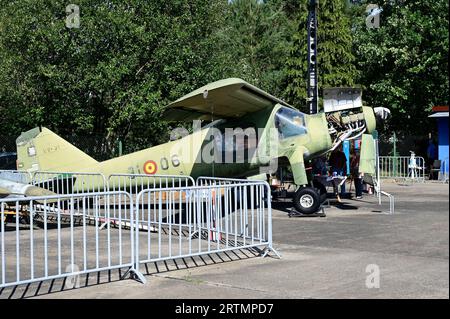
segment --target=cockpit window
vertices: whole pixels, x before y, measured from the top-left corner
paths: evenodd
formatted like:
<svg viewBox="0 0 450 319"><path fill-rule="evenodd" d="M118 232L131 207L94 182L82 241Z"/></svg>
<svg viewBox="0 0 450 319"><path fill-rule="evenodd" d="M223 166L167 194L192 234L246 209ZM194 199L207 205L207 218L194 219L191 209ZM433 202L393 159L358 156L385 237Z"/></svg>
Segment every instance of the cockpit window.
<svg viewBox="0 0 450 319"><path fill-rule="evenodd" d="M305 114L293 109L285 107L281 107L275 114L275 126L278 130L282 139L305 134L308 132L305 126Z"/></svg>

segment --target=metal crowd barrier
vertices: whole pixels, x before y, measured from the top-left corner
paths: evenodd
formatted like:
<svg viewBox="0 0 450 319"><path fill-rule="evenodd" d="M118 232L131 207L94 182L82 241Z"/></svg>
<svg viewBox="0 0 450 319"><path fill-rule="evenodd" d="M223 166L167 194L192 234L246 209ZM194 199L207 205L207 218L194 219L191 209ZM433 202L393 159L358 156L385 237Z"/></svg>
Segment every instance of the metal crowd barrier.
<svg viewBox="0 0 450 319"><path fill-rule="evenodd" d="M393 195L384 191L380 191L380 195L383 195L389 198L389 214L394 214L395 212L395 199Z"/></svg>
<svg viewBox="0 0 450 319"><path fill-rule="evenodd" d="M201 186L220 185L234 184L241 183L248 183L255 182L254 180L244 179L225 178L219 177L211 177L201 176L197 178L196 183L197 186Z"/></svg>
<svg viewBox="0 0 450 319"><path fill-rule="evenodd" d="M156 175L134 174L111 174L108 178L108 189L116 191L127 191L128 193L137 195L140 191L144 189L174 187L187 187L195 185L195 181L191 176L179 175Z"/></svg>
<svg viewBox="0 0 450 319"><path fill-rule="evenodd" d="M223 185L168 188L143 190L138 195L136 203L136 217L139 229L144 231L137 232L136 243L137 249L136 264L160 261L169 259L190 257L239 249L264 247L260 252L265 257L271 250L279 257L272 245L272 227L271 204L263 194L270 194L269 185L265 182L254 182ZM164 192L167 196L163 197Z"/></svg>
<svg viewBox="0 0 450 319"><path fill-rule="evenodd" d="M105 192L99 193L62 195L0 200L0 244L1 250L0 287L5 287L84 274L125 267L132 271L134 266L134 227L122 228L122 214L118 214L114 219L111 215L111 210L108 200L111 195L120 196L131 201L129 194L122 192ZM123 208L120 204L117 208L125 214L128 210L132 226L134 221L133 206ZM104 231L99 226L104 220L108 221ZM121 226L113 229L113 225ZM10 226L9 222L15 224Z"/></svg>
<svg viewBox="0 0 450 319"><path fill-rule="evenodd" d="M26 171L10 170L0 170L0 179L4 179L16 182L21 183L27 184L31 182L32 178L32 174Z"/></svg>
<svg viewBox="0 0 450 319"><path fill-rule="evenodd" d="M263 257L272 251L279 257L272 245L272 221L269 185L265 182L246 182L222 185L194 186L192 178L176 179L160 189L157 183L148 188L146 183L137 195L123 190L66 194L49 196L0 199L0 288L97 272L121 268L129 269L123 277L130 273L140 282L146 282L138 269L140 264L145 263L250 248L258 249ZM120 178L133 178L125 175ZM40 181L48 180L43 177Z"/></svg>
<svg viewBox="0 0 450 319"><path fill-rule="evenodd" d="M101 192L107 190L107 181L104 175L100 173L69 172L44 171L36 171L32 173L32 179L31 183L36 186L50 190L58 194L89 193Z"/></svg>
<svg viewBox="0 0 450 319"><path fill-rule="evenodd" d="M385 191L381 190L381 181L375 178L372 181L371 185L373 185L375 190L374 195L376 195L378 199L378 204L381 205L382 203L382 195L388 197L389 199L389 214L394 214L395 212L395 197L391 194Z"/></svg>
<svg viewBox="0 0 450 319"><path fill-rule="evenodd" d="M177 175L155 175L133 174L111 174L108 178L107 182L109 191L120 191L127 192L132 197L134 202L136 202L136 198L140 191L147 189L153 189L157 188L159 189L169 187L190 187L195 185L195 181L191 176ZM165 198L167 194L162 192L161 196ZM116 202L115 196L113 196L112 201ZM113 211L113 216L115 216L115 211Z"/></svg>
<svg viewBox="0 0 450 319"><path fill-rule="evenodd" d="M394 179L409 179L414 181L425 182L425 161L423 157L416 156L413 161L410 156L379 156L379 166L380 178L387 179L391 178Z"/></svg>

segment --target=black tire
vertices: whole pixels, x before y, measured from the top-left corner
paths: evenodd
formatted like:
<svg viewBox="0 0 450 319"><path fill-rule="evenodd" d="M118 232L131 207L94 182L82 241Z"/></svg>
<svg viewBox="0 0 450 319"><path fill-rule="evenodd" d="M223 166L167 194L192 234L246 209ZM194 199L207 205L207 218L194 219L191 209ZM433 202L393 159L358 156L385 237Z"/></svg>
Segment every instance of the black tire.
<svg viewBox="0 0 450 319"><path fill-rule="evenodd" d="M307 215L312 214L317 212L319 208L321 203L320 199L320 195L314 188L310 187L303 187L296 191L293 200L294 206L297 211L303 214Z"/></svg>

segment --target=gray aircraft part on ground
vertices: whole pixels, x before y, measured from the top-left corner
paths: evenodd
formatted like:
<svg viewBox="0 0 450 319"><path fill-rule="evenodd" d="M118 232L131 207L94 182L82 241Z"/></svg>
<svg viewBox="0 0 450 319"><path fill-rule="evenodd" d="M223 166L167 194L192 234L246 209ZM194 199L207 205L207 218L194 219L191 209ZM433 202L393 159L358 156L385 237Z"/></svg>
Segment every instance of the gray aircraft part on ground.
<svg viewBox="0 0 450 319"><path fill-rule="evenodd" d="M0 198L22 197L45 196L57 195L55 193L46 189L41 188L33 185L21 183L9 180L4 179L0 179Z"/></svg>

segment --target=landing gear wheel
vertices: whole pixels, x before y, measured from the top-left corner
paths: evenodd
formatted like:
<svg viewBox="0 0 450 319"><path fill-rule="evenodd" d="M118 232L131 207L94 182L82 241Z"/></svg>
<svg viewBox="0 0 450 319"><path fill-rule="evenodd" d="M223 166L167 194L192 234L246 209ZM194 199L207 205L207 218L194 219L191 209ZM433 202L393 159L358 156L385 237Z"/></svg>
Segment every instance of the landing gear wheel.
<svg viewBox="0 0 450 319"><path fill-rule="evenodd" d="M302 187L295 193L293 201L295 209L299 212L306 215L312 214L317 212L319 208L321 203L319 194L314 188L310 187Z"/></svg>

